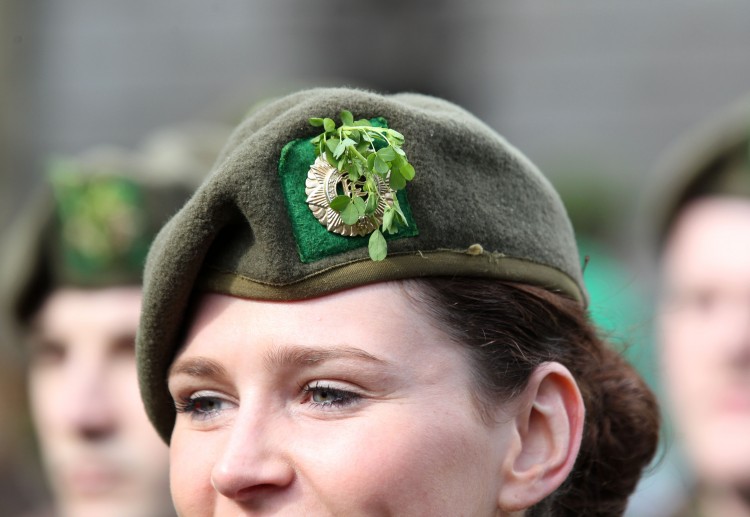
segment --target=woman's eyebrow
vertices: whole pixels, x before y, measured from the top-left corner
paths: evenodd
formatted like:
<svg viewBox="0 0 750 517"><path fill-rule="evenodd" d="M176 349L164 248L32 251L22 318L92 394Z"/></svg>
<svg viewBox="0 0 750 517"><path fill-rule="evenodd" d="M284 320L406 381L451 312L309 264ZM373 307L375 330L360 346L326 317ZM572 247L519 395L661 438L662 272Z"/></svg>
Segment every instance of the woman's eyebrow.
<svg viewBox="0 0 750 517"><path fill-rule="evenodd" d="M171 366L168 372L167 377L174 375L181 374L187 375L193 377L227 377L227 370L219 363L207 358L199 357L194 358L179 359Z"/></svg>
<svg viewBox="0 0 750 517"><path fill-rule="evenodd" d="M265 354L264 361L265 367L269 369L274 368L294 366L309 366L318 364L325 361L337 359L353 359L366 361L389 367L392 363L384 359L379 358L361 349L349 346L317 347L292 345L273 348Z"/></svg>

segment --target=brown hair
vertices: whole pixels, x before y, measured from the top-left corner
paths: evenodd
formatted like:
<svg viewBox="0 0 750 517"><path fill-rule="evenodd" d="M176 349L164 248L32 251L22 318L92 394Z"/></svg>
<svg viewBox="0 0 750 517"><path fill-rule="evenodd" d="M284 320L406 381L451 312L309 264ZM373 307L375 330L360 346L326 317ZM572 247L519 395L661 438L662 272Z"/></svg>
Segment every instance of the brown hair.
<svg viewBox="0 0 750 517"><path fill-rule="evenodd" d="M421 308L458 342L467 347L475 372L480 404L493 404L513 397L522 391L535 368L544 362L555 361L567 367L576 379L587 409L580 452L572 472L563 486L529 511L528 516L610 516L622 514L642 472L656 453L660 420L656 398L631 365L599 338L585 311L578 302L533 286L480 279L454 278L429 278L410 281L417 287L415 296Z"/></svg>

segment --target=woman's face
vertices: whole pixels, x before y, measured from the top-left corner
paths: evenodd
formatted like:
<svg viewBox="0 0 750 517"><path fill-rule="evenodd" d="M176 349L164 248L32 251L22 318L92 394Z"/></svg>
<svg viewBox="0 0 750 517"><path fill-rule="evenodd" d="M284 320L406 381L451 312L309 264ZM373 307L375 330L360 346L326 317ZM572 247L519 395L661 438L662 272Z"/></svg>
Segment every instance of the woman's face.
<svg viewBox="0 0 750 517"><path fill-rule="evenodd" d="M717 197L697 200L683 210L666 245L662 263L665 291L659 315L663 379L679 437L696 475L711 483L750 486L750 241L750 202L743 199Z"/></svg>
<svg viewBox="0 0 750 517"><path fill-rule="evenodd" d="M123 517L173 515L168 495L168 449L149 423L139 395L135 361L134 344L141 304L141 288L123 286L91 290L60 288L50 294L37 315L30 341L29 391L32 414L49 483L53 493L56 515L82 517L102 516Z"/></svg>
<svg viewBox="0 0 750 517"><path fill-rule="evenodd" d="M171 441L171 484L174 501L180 516L227 515L495 515L504 461L515 427L498 409L498 423L484 423L477 410L466 353L423 316L399 284L377 284L307 301L288 303L253 301L213 294L203 296L183 347L171 367L167 384L179 410Z"/></svg>

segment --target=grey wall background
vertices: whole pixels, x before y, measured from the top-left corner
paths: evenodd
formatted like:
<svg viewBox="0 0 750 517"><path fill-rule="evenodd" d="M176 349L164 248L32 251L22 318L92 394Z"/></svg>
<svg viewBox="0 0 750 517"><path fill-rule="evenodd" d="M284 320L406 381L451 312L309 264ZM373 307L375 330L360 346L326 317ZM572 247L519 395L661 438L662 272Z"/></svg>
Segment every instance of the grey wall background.
<svg viewBox="0 0 750 517"><path fill-rule="evenodd" d="M352 84L384 90L414 90L443 96L469 107L528 154L557 183L604 183L619 192L617 209L627 212L657 155L677 134L750 89L750 4L737 0L684 0L600 2L595 0L555 1L429 0L354 2L339 0L174 0L104 3L91 0L2 0L0 15L2 21L0 161L2 227L18 208L49 154L80 152L102 142L133 147L154 129L194 118L235 120L247 106L263 97L315 84Z"/></svg>
<svg viewBox="0 0 750 517"><path fill-rule="evenodd" d="M0 13L0 233L25 204L50 155L80 153L100 143L134 148L158 128L197 119L234 123L256 101L306 86L347 84L387 91L410 90L443 96L469 108L525 152L560 188L581 230L598 236L631 270L632 282L643 284L647 275L634 266L629 227L658 155L678 135L750 90L750 3L738 0L638 0L607 2L592 0L463 0L381 0L374 2L335 0L133 0L126 2L103 2L92 0L1 0Z"/></svg>

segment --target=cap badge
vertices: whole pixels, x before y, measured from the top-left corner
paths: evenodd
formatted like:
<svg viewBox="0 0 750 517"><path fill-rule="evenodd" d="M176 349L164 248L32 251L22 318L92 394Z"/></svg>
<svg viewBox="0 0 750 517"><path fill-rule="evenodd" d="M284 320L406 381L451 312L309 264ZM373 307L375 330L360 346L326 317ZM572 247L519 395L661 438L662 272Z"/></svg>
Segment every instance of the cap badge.
<svg viewBox="0 0 750 517"><path fill-rule="evenodd" d="M382 222L386 207L393 205L393 198L394 192L380 176L374 176L378 196L372 196L363 189L364 181L360 180L352 182L347 175L331 165L325 158L319 156L308 172L305 192L307 196L307 202L315 217L331 232L346 236L362 236L367 235L378 229ZM331 204L338 195L343 195L347 197L345 210L356 211L357 219L352 225L344 222L342 213L332 208ZM365 215L370 199L377 199L377 205L374 212L369 216Z"/></svg>
<svg viewBox="0 0 750 517"><path fill-rule="evenodd" d="M310 118L309 123L315 127L322 127L324 132L312 139L317 157L307 174L306 185L307 204L318 221L326 227L328 231L347 236L362 236L370 234L368 249L371 260L383 260L387 254L387 244L383 233L393 234L408 224L395 193L405 187L407 182L414 178L415 172L402 148L404 136L395 130L374 125L370 120L363 119L355 121L351 112L341 111L341 125L337 127L331 118Z"/></svg>

